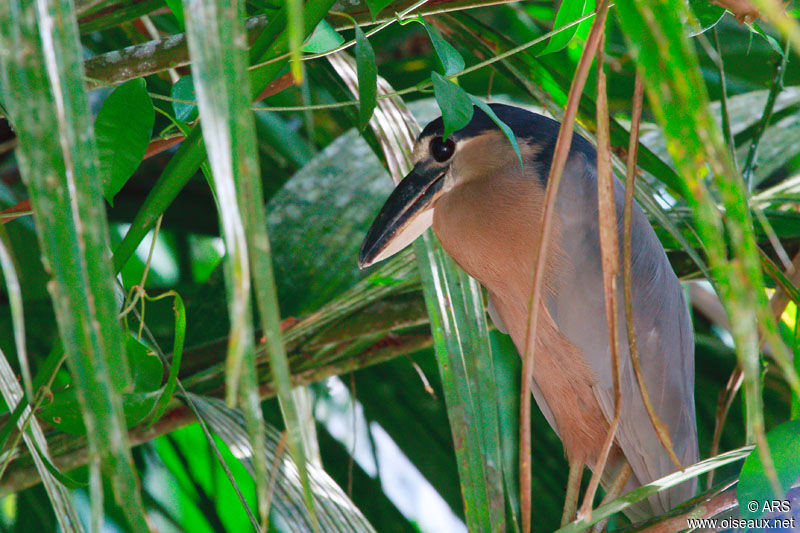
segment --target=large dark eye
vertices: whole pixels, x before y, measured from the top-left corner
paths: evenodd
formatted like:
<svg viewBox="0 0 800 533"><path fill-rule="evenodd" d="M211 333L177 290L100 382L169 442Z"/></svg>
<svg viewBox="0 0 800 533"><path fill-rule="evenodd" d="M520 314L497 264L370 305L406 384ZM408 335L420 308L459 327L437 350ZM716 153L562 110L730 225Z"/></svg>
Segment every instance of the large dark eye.
<svg viewBox="0 0 800 533"><path fill-rule="evenodd" d="M448 160L453 156L455 149L455 144L451 138L445 141L440 137L434 137L430 144L430 150L433 157L437 162L444 162Z"/></svg>

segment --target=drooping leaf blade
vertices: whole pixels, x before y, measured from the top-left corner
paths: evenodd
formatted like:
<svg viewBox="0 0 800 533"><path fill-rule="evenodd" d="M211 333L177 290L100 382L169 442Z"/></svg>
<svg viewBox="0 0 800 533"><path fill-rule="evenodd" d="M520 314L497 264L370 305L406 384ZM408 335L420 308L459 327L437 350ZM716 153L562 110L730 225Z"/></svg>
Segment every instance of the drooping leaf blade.
<svg viewBox="0 0 800 533"><path fill-rule="evenodd" d="M377 102L377 66L375 60L375 55L373 49L364 33L358 25L355 26L356 43L355 47L359 88L359 126L362 130L366 127L372 115Z"/></svg>
<svg viewBox="0 0 800 533"><path fill-rule="evenodd" d="M189 101L196 102L196 96L194 88L193 79L191 75L187 75L180 78L172 87L170 96L176 100L182 100L183 102L172 101L172 105L173 111L177 120L186 123L196 120L198 113L196 104L183 103Z"/></svg>
<svg viewBox="0 0 800 533"><path fill-rule="evenodd" d="M449 42L444 39L439 30L430 24L420 15L416 20L421 23L427 32L434 48L444 68L444 76L450 76L459 72L464 69L465 65L464 59L461 55Z"/></svg>
<svg viewBox="0 0 800 533"><path fill-rule="evenodd" d="M155 118L155 113L152 101L147 92L145 80L140 78L125 83L116 88L106 99L98 114L95 124L95 134L97 139L99 170L103 179L103 191L107 201L113 205L113 199L140 164L150 141Z"/></svg>
<svg viewBox="0 0 800 533"><path fill-rule="evenodd" d="M564 0L560 6L554 22L554 28L560 28L580 18L588 13L588 4L590 3L585 0ZM542 55L556 52L566 47L578 31L579 25L573 25L552 36L545 47L538 55Z"/></svg>
<svg viewBox="0 0 800 533"><path fill-rule="evenodd" d="M445 139L452 133L466 126L470 121L474 112L473 103L469 95L459 86L435 72L432 72L433 87L436 100L442 112L442 116L444 124L443 137Z"/></svg>

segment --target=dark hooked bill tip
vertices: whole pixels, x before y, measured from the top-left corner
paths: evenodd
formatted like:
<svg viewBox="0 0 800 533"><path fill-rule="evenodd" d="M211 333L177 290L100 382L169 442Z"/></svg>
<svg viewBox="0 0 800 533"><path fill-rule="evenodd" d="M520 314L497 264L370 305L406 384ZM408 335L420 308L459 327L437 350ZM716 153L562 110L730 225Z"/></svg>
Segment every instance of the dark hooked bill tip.
<svg viewBox="0 0 800 533"><path fill-rule="evenodd" d="M419 164L398 184L385 203L369 229L363 242L358 257L359 268L364 268L371 265L413 219L416 215L428 208L443 185L443 177L447 169L439 168L426 169Z"/></svg>

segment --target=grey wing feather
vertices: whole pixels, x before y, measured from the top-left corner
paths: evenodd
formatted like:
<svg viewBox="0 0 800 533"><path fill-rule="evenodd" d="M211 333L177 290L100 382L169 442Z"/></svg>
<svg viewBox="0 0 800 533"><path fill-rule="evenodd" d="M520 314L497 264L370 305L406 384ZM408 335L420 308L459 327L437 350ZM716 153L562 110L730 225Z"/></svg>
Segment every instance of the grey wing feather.
<svg viewBox="0 0 800 533"><path fill-rule="evenodd" d="M488 302L487 309L490 317L492 321L495 326L501 333L508 334L508 330L503 322L495 305L491 293L488 296Z"/></svg>
<svg viewBox="0 0 800 533"><path fill-rule="evenodd" d="M691 324L681 287L654 232L640 208L634 205L632 242L635 252L632 262L633 306L637 343L645 381L656 412L669 429L676 453L683 466L696 462L698 456L694 402L694 345ZM607 419L614 418L613 386L604 303L597 216L597 188L595 171L582 155L572 155L559 191L557 210L561 220L559 242L566 266L560 272L560 289L550 296L548 306L560 331L583 351L597 378L595 394ZM619 349L621 362L622 416L616 439L634 472L631 488L657 479L677 470L659 441L643 404L630 360L624 311L622 285L620 281L618 297ZM656 512L663 512L694 495L696 483L691 481L652 497L650 502ZM621 246L624 191L620 181L614 180L618 219L619 241Z"/></svg>

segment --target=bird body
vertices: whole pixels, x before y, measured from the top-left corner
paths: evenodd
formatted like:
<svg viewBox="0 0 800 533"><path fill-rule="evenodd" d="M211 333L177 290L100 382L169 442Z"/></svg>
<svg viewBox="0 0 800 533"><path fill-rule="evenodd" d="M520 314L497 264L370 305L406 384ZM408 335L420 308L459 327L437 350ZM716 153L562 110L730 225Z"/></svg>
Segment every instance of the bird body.
<svg viewBox="0 0 800 533"><path fill-rule="evenodd" d="M490 314L497 328L510 335L520 354L524 351L536 248L541 231L545 187L559 126L555 121L512 106L492 104L493 112L514 131L523 161L521 166L510 142L485 113L476 108L470 125L442 140L442 119L431 122L420 134L414 152L415 170L395 190L365 239L360 259L363 265L380 259L409 243L430 224L446 252L488 290ZM555 222L549 252L545 259L544 284L537 327L532 389L538 406L563 442L568 460L594 467L614 414L613 387L606 320L599 240L595 149L576 133L556 199ZM632 240L632 276L634 324L644 378L656 411L670 431L676 453L683 466L696 462L698 456L693 391L694 379L693 334L681 287L655 234L639 206L634 206ZM603 480L606 485L626 461L634 472L626 488L631 489L677 470L656 435L643 404L629 356L624 306L618 305L622 402L620 422ZM693 495L696 483L688 482L656 495L631 511L635 520L666 511ZM619 238L622 242L623 185L615 179ZM623 302L621 282L617 301Z"/></svg>

